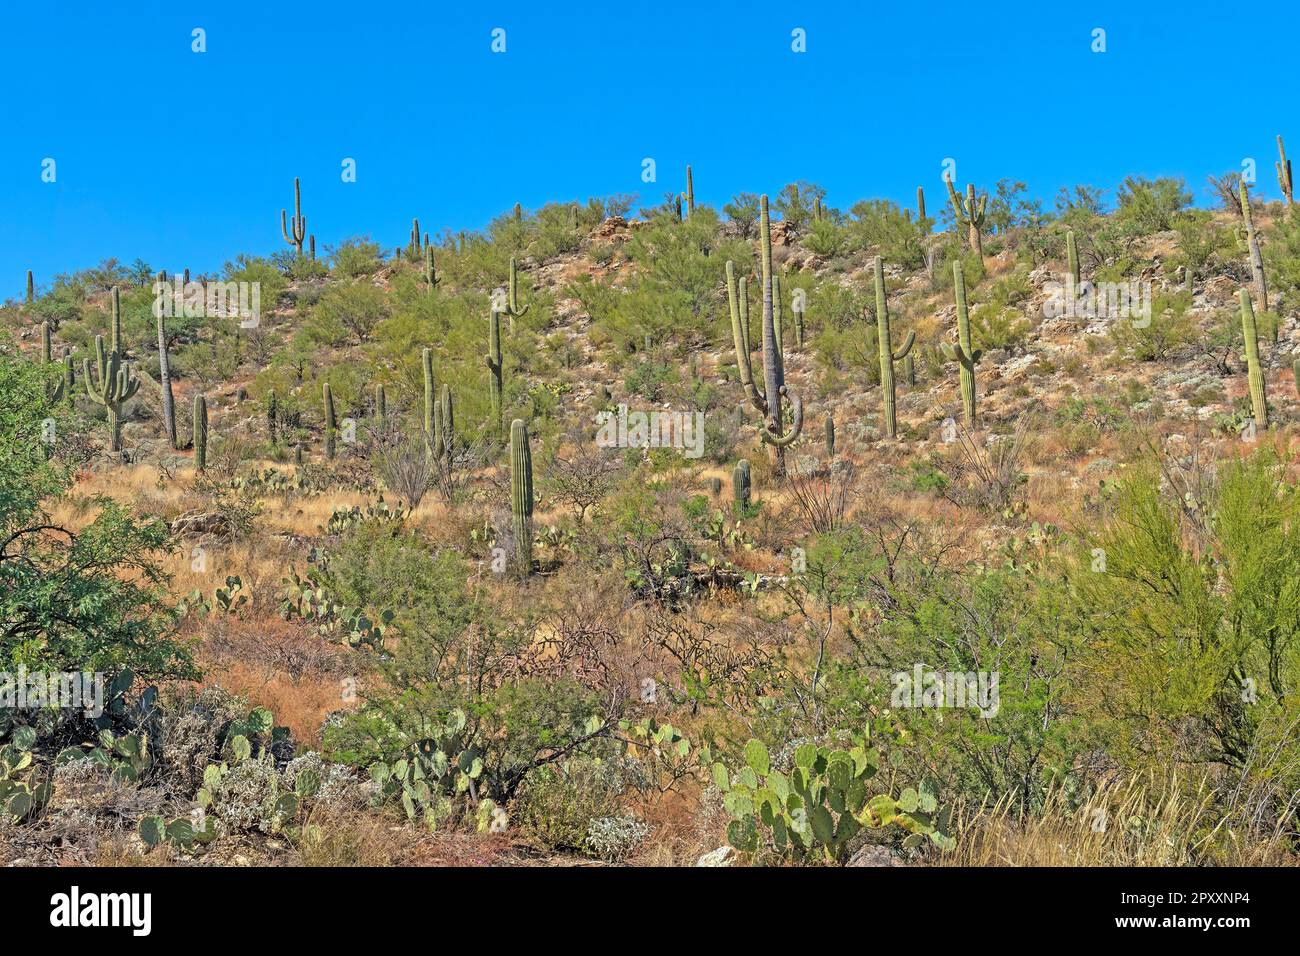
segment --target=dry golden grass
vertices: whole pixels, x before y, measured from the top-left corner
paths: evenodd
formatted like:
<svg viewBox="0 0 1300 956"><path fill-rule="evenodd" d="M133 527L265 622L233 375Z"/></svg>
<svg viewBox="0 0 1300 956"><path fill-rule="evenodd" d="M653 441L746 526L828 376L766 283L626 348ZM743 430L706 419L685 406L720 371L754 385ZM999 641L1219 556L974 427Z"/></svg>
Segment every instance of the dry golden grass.
<svg viewBox="0 0 1300 956"><path fill-rule="evenodd" d="M1021 814L1006 799L957 821L957 848L939 858L941 865L986 867L1001 866L1182 866L1206 864L1245 866L1297 865L1297 858L1288 852L1283 826L1270 833L1253 835L1250 829L1213 813L1215 793L1204 781L1189 789L1175 777L1166 781L1135 777L1127 781L1103 784L1084 804L1072 810L1059 790L1051 792L1041 813Z"/></svg>

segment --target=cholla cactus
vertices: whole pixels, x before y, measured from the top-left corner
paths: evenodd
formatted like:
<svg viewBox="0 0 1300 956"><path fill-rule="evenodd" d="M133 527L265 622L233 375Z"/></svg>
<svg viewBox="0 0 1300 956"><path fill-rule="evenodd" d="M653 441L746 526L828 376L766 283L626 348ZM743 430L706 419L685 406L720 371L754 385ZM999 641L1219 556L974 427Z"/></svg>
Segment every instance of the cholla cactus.
<svg viewBox="0 0 1300 956"><path fill-rule="evenodd" d="M779 475L784 473L784 449L798 438L803 426L803 408L801 400L785 385L783 361L777 342L774 317L772 257L768 196L760 197L760 231L763 295L762 333L763 337L764 389L761 393L753 380L746 330L742 325L741 308L733 264L729 261L726 268L728 296L739 377L748 399L765 417L759 436L772 449L773 473ZM787 431L785 425L782 404L783 398L790 398L793 419Z"/></svg>
<svg viewBox="0 0 1300 956"><path fill-rule="evenodd" d="M958 342L943 345L942 350L949 359L958 362L960 369L959 378L966 423L970 427L974 424L976 407L974 370L983 353L972 347L964 276L960 262L954 262L953 267L957 317Z"/></svg>
<svg viewBox="0 0 1300 956"><path fill-rule="evenodd" d="M983 262L982 228L985 221L987 194L977 198L974 185L968 183L965 201L958 195L950 177L946 176L944 178L957 223L966 227L968 231L968 243L971 250L976 252Z"/></svg>
<svg viewBox="0 0 1300 956"><path fill-rule="evenodd" d="M527 578L532 572L532 545L533 533L532 520L534 503L532 466L528 432L523 421L516 418L511 424L510 441L510 468L512 525L514 535L516 568L521 577Z"/></svg>
<svg viewBox="0 0 1300 956"><path fill-rule="evenodd" d="M1239 293L1245 350L1245 354L1248 370L1248 382L1255 424L1258 429L1268 428L1268 412L1264 380L1258 347L1257 327L1249 293L1246 289L1240 289Z"/></svg>
<svg viewBox="0 0 1300 956"><path fill-rule="evenodd" d="M915 332L911 331L898 351L893 350L882 259L878 256L874 260L877 323L877 334L881 373L882 398L884 406L884 423L886 436L892 438L897 436L896 402L893 363L902 360L910 353L915 341Z"/></svg>
<svg viewBox="0 0 1300 956"><path fill-rule="evenodd" d="M204 395L196 394L193 401L193 445L195 466L198 471L203 471L206 467L208 431L208 421L206 400Z"/></svg>
<svg viewBox="0 0 1300 956"><path fill-rule="evenodd" d="M1279 161L1275 164L1280 187L1288 207L1292 207L1294 202L1293 197L1294 186L1293 182L1291 161L1286 156L1282 137L1279 133L1277 140L1279 155Z"/></svg>
<svg viewBox="0 0 1300 956"><path fill-rule="evenodd" d="M301 197L299 180L296 176L294 182L295 202L294 200L295 214L286 224L286 211L282 208L281 217L282 235L287 244L295 246L297 255L301 257L303 250L303 242L306 237L305 217L301 214Z"/></svg>

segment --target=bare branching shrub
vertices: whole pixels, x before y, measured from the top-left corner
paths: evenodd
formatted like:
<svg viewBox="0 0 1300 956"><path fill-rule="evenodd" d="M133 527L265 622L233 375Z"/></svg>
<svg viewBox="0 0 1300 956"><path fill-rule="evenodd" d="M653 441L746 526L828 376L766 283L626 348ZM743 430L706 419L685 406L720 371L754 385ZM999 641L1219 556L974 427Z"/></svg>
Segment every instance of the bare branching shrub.
<svg viewBox="0 0 1300 956"><path fill-rule="evenodd" d="M548 471L546 482L552 500L557 504L571 508L580 523L584 521L588 511L602 500L612 488L622 467L622 460L615 450L598 447L583 435L575 438L573 450L565 455L557 454Z"/></svg>
<svg viewBox="0 0 1300 956"><path fill-rule="evenodd" d="M813 532L824 533L835 531L842 526L847 509L856 497L855 481L856 473L853 463L844 459L837 459L828 466L824 466L812 459L799 461L787 474L787 486L804 521Z"/></svg>
<svg viewBox="0 0 1300 956"><path fill-rule="evenodd" d="M482 440L476 440L467 444L453 444L440 455L433 457L429 464L432 483L440 498L447 504L457 500L471 477L486 467L490 458L490 445Z"/></svg>
<svg viewBox="0 0 1300 956"><path fill-rule="evenodd" d="M1021 416L1011 435L986 438L958 424L956 432L957 450L940 465L949 480L944 492L946 499L959 506L973 506L992 513L1017 514L1023 509L1028 479L1022 469L1027 438L1032 424L1030 416Z"/></svg>
<svg viewBox="0 0 1300 956"><path fill-rule="evenodd" d="M409 510L414 511L427 493L433 476L432 464L422 437L409 435L399 428L390 426L371 430L370 438L371 460L373 469L386 488L397 494Z"/></svg>

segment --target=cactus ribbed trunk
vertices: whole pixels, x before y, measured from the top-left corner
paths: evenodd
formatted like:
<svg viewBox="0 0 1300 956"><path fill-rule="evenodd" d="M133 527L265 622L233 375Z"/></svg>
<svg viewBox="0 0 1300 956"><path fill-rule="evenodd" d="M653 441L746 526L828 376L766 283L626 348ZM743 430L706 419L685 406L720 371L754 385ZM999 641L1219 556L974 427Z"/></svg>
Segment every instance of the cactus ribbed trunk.
<svg viewBox="0 0 1300 956"><path fill-rule="evenodd" d="M752 482L751 467L748 459L740 459L734 469L732 478L734 507L737 513L743 514L749 509L751 502Z"/></svg>
<svg viewBox="0 0 1300 956"><path fill-rule="evenodd" d="M381 429L383 428L386 420L386 395L385 386L381 383L377 383L374 392L375 410L375 416Z"/></svg>
<svg viewBox="0 0 1300 956"><path fill-rule="evenodd" d="M917 192L918 222L923 234L929 234L929 229L926 220L926 209L924 192L922 187L918 185Z"/></svg>
<svg viewBox="0 0 1300 956"><path fill-rule="evenodd" d="M436 411L431 349L425 348L422 351L423 389L423 429L427 455L432 456L435 448L434 439L434 434L436 422Z"/></svg>
<svg viewBox="0 0 1300 956"><path fill-rule="evenodd" d="M833 416L828 415L825 421L825 446L826 454L828 459L833 459L835 455L835 424Z"/></svg>
<svg viewBox="0 0 1300 956"><path fill-rule="evenodd" d="M489 349L485 359L490 372L490 401L493 418L492 426L494 434L498 432L501 422L503 402L503 362L501 340L500 313L494 309L490 312L489 327Z"/></svg>
<svg viewBox="0 0 1300 956"><path fill-rule="evenodd" d="M523 420L515 419L512 423L510 433L510 467L512 528L514 537L516 573L526 579L532 572L533 516L533 475L528 433Z"/></svg>
<svg viewBox="0 0 1300 956"><path fill-rule="evenodd" d="M325 445L326 457L331 460L335 458L336 450L336 421L335 408L332 395L332 389L327 381L322 387L323 410L325 425Z"/></svg>
<svg viewBox="0 0 1300 956"><path fill-rule="evenodd" d="M897 437L896 396L893 363L904 359L910 352L915 340L915 333L910 333L900 351L893 351L882 258L878 256L874 260L878 347L880 363L882 398L884 413L884 431L889 438Z"/></svg>
<svg viewBox="0 0 1300 956"><path fill-rule="evenodd" d="M34 301L34 278L32 270L27 270L26 281L26 303L31 305Z"/></svg>
<svg viewBox="0 0 1300 956"><path fill-rule="evenodd" d="M1067 269L1075 292L1079 289L1081 281L1080 265L1075 234L1073 230L1067 230L1066 236L1067 256Z"/></svg>
<svg viewBox="0 0 1300 956"><path fill-rule="evenodd" d="M208 423L206 399L202 394L196 394L193 401L193 446L195 467L199 471L204 471L206 467L207 453Z"/></svg>
<svg viewBox="0 0 1300 956"><path fill-rule="evenodd" d="M301 195L299 178L295 177L294 184L295 199L294 204L295 213L292 219L286 222L286 211L282 208L281 220L282 228L282 235L286 243L294 246L298 257L302 256L304 240L306 236L305 218L301 212Z"/></svg>
<svg viewBox="0 0 1300 956"><path fill-rule="evenodd" d="M1279 161L1275 164L1279 183L1288 210L1293 206L1294 201L1293 197L1294 187L1291 162L1286 155L1282 136L1278 134L1277 138Z"/></svg>
<svg viewBox="0 0 1300 956"><path fill-rule="evenodd" d="M687 201L687 216L693 214L695 210L695 200L693 186L693 178L691 165L687 165L686 170L687 189L686 193Z"/></svg>
<svg viewBox="0 0 1300 956"><path fill-rule="evenodd" d="M1242 288L1239 292L1246 358L1248 369L1248 382L1253 414L1257 429L1268 428L1268 412L1263 373L1259 353L1256 321L1249 293Z"/></svg>
<svg viewBox="0 0 1300 956"><path fill-rule="evenodd" d="M172 448L177 448L178 438L175 420L174 399L170 375L168 344L164 317L160 314L156 319L159 357L159 383L164 424L168 440Z"/></svg>
<svg viewBox="0 0 1300 956"><path fill-rule="evenodd" d="M904 381L909 388L916 386L916 375L914 357L910 352L903 360L903 373Z"/></svg>
<svg viewBox="0 0 1300 956"><path fill-rule="evenodd" d="M953 266L957 321L958 340L955 347L944 350L959 363L959 376L960 390L967 427L975 424L976 402L974 367L982 353L972 348L964 275L960 262L954 262Z"/></svg>
<svg viewBox="0 0 1300 956"><path fill-rule="evenodd" d="M769 206L765 194L760 201L761 222L760 226L762 285L762 342L764 361L765 430L772 436L781 435L784 426L781 393L784 386L784 369L775 321L774 285ZM769 442L773 474L779 476L785 474L785 444Z"/></svg>
<svg viewBox="0 0 1300 956"><path fill-rule="evenodd" d="M47 365L52 363L53 359L52 352L52 335L50 325L48 321L43 321L41 327L42 353L42 362Z"/></svg>
<svg viewBox="0 0 1300 956"><path fill-rule="evenodd" d="M442 387L439 414L441 434L441 454L448 457L453 453L455 442L453 397L451 388L449 384L444 383Z"/></svg>
<svg viewBox="0 0 1300 956"><path fill-rule="evenodd" d="M1261 312L1268 310L1268 294L1263 261L1257 234L1254 226L1247 185L1244 179L1240 182L1240 199L1251 272Z"/></svg>
<svg viewBox="0 0 1300 956"><path fill-rule="evenodd" d="M780 276L773 276L772 284L773 320L774 334L777 350L783 363L784 357L783 310L783 294Z"/></svg>

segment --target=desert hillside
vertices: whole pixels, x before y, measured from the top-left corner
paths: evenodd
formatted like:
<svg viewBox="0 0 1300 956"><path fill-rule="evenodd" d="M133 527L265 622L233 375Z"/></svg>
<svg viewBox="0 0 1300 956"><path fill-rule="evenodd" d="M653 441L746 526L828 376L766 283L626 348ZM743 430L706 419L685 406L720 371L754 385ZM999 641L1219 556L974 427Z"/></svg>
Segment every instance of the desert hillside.
<svg viewBox="0 0 1300 956"><path fill-rule="evenodd" d="M656 208L619 196L506 210L480 233L437 233L415 218L405 243L310 235L312 183L286 184L287 210L266 210L275 255L236 254L218 273L165 272L130 255L19 288L0 311L0 650L13 687L36 675L99 674L102 708L71 706L55 694L0 709L0 857L12 864L1267 865L1296 863L1300 752L1300 488L1294 451L1300 423L1300 224L1283 155L1285 201L1267 203L1231 174L1217 181L1218 209L1195 209L1183 181L1129 177L1107 201L1091 186L1065 188L1050 211L1013 181L920 189L913 208L868 199L841 206L806 181L710 208L693 191L716 171L689 168Z"/></svg>

